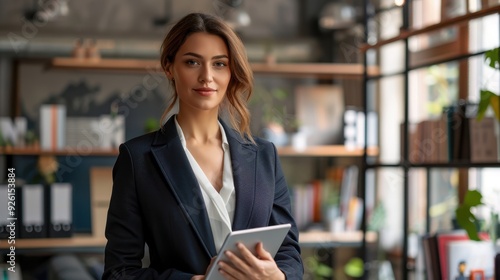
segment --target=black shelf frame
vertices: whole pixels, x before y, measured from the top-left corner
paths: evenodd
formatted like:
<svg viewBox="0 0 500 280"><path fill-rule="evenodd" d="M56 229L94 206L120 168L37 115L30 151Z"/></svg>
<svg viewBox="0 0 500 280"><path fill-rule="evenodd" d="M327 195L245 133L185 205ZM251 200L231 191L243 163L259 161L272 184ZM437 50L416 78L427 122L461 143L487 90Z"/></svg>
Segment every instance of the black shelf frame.
<svg viewBox="0 0 500 280"><path fill-rule="evenodd" d="M408 67L407 71L404 70L385 74L382 74L370 76L367 77L367 80L375 80L384 78L397 76L404 75L408 72L409 72L434 65L446 63L454 61L458 61L462 60L485 54L488 50L482 50L484 51L480 51L451 57L445 59L437 60L436 61L418 65L419 66Z"/></svg>
<svg viewBox="0 0 500 280"><path fill-rule="evenodd" d="M410 67L409 39L415 36L454 26L478 18L493 14L499 15L499 27L500 25L500 14L499 7L489 7L484 10L457 17L435 25L418 30L409 30L410 9L412 0L406 0L402 8L403 22L401 29L401 35L373 45L366 44L367 34L365 34L365 45L362 49L364 58L363 63L365 69L363 77L363 105L365 116L368 112L368 82L392 76L403 76L404 96L404 118L403 129L406 134L409 130L409 73L415 70L439 64L467 59L485 54L486 50L457 55ZM500 161L479 163L463 161L414 163L409 161L409 142L405 140L402 144L402 157L400 162L394 163L385 163L373 162L367 155L367 148L364 149L362 176L360 183L363 194L363 219L362 223L363 237L363 259L366 264L368 256L365 243L366 227L366 171L371 169L388 168L401 168L404 174L403 189L403 240L401 273L402 279L407 280L415 270L409 266L409 259L408 255L409 211L408 205L409 199L409 173L411 169L422 168L426 170L426 224L425 229L426 233L430 233L430 223L431 177L430 173L432 169L469 168L500 168ZM404 70L390 73L371 76L367 75L367 52L373 49L379 49L382 45L393 43L398 41L403 42L405 47ZM365 18L364 22L365 32L368 32L368 19L375 17L378 13L386 11L386 9L371 11L368 15L369 0L364 0L364 10ZM365 273L361 279L367 279L367 270L365 265ZM365 144L367 140L367 128L365 124Z"/></svg>

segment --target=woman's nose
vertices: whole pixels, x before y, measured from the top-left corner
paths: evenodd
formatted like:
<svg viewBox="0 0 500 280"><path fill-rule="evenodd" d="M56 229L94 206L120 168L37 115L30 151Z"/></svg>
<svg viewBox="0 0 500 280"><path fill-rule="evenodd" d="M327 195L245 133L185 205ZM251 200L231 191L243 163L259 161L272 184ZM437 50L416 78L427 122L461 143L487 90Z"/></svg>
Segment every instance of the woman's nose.
<svg viewBox="0 0 500 280"><path fill-rule="evenodd" d="M199 82L204 83L209 83L213 81L213 75L211 67L207 65L206 65L202 67L199 76Z"/></svg>

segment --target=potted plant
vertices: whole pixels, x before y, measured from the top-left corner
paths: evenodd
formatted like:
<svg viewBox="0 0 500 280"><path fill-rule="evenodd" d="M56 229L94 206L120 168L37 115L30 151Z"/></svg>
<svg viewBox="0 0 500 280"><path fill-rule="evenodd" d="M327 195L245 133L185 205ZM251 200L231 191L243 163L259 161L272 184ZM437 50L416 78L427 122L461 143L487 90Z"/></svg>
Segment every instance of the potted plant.
<svg viewBox="0 0 500 280"><path fill-rule="evenodd" d="M488 230L492 241L496 242L500 234L500 228L499 213L497 212L491 206L491 215L489 225L486 225L478 220L473 212L477 208L485 205L482 201L483 195L477 190L467 190L463 201L457 208L455 212L457 222L467 233L470 239L478 241L480 240L478 233L481 230ZM484 88L480 90L480 100L477 113L477 120L479 121L483 119L489 107L493 109L497 121L500 121L500 96L496 93ZM500 70L500 48L495 48L485 52L484 58L488 66L496 70Z"/></svg>
<svg viewBox="0 0 500 280"><path fill-rule="evenodd" d="M464 200L457 208L455 211L457 223L466 231L471 240L480 241L478 233L480 231L489 231L490 239L496 244L500 234L500 228L499 213L495 211L491 205L490 207L491 212L490 221L488 224L480 221L473 212L476 209L482 206L486 206L482 200L483 196L478 190L468 190L465 195Z"/></svg>
<svg viewBox="0 0 500 280"><path fill-rule="evenodd" d="M263 123L263 136L278 146L282 146L288 144L289 140L289 133L296 132L298 125L296 118L291 114L287 104L287 100L289 96L288 92L281 88L276 88L268 89L262 86L256 86L254 93L254 95L250 101L250 105L254 105L257 106L256 110L261 113L261 119Z"/></svg>
<svg viewBox="0 0 500 280"><path fill-rule="evenodd" d="M477 119L479 120L483 119L488 108L491 107L495 114L497 120L500 121L500 97L498 93L495 93L485 88L480 90L480 100L477 115ZM496 48L491 50L486 51L484 57L486 62L488 66L496 70L500 70L500 48Z"/></svg>

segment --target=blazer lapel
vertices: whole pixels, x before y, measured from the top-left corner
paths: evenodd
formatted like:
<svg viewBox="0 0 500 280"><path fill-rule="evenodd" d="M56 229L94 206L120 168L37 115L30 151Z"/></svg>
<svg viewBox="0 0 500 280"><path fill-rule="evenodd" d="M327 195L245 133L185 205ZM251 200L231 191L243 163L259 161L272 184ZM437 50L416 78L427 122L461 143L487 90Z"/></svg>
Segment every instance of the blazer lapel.
<svg viewBox="0 0 500 280"><path fill-rule="evenodd" d="M257 152L257 147L253 144L242 139L239 134L229 127L222 121L220 121L224 128L228 141L230 149L234 181L236 197L236 204L233 222L233 230L247 229L252 213L254 204L255 195Z"/></svg>
<svg viewBox="0 0 500 280"><path fill-rule="evenodd" d="M152 146L152 152L160 168L165 179L186 215L187 220L191 223L198 237L203 243L207 253L211 257L216 255L215 246L208 216L202 194L199 185L184 151L177 132L175 124L174 117L171 117L164 126L162 131L158 131L156 138Z"/></svg>

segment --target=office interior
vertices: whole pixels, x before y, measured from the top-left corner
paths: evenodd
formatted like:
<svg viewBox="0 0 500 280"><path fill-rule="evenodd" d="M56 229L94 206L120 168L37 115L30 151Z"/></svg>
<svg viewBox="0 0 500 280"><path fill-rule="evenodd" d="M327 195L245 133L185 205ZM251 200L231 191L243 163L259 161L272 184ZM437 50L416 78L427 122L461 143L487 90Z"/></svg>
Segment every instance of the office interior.
<svg viewBox="0 0 500 280"><path fill-rule="evenodd" d="M456 279L460 276L483 272L485 279L495 279L495 257L500 251L500 183L500 72L499 51L500 1L494 0L169 0L120 1L28 0L12 1L0 0L0 208L0 257L1 279L100 279L103 272L106 216L112 185L112 168L118 154L118 146L125 141L160 127L162 113L172 92L158 61L163 38L174 23L189 12L205 12L219 16L229 23L243 41L254 75L254 91L249 102L252 134L273 142L276 146L289 188L293 212L298 228L306 279ZM32 213L30 225L20 219L14 234L7 225L13 222L10 210ZM447 234L455 236L452 243L438 246L432 242ZM10 196L9 185L14 183L18 194L30 189L24 196ZM51 231L51 218L62 220L56 232ZM479 232L480 241L472 241L474 232ZM43 228L43 233L37 234L30 229ZM35 193L34 200L22 200ZM16 206L8 202L18 198ZM467 259L467 267L458 265Z"/></svg>

